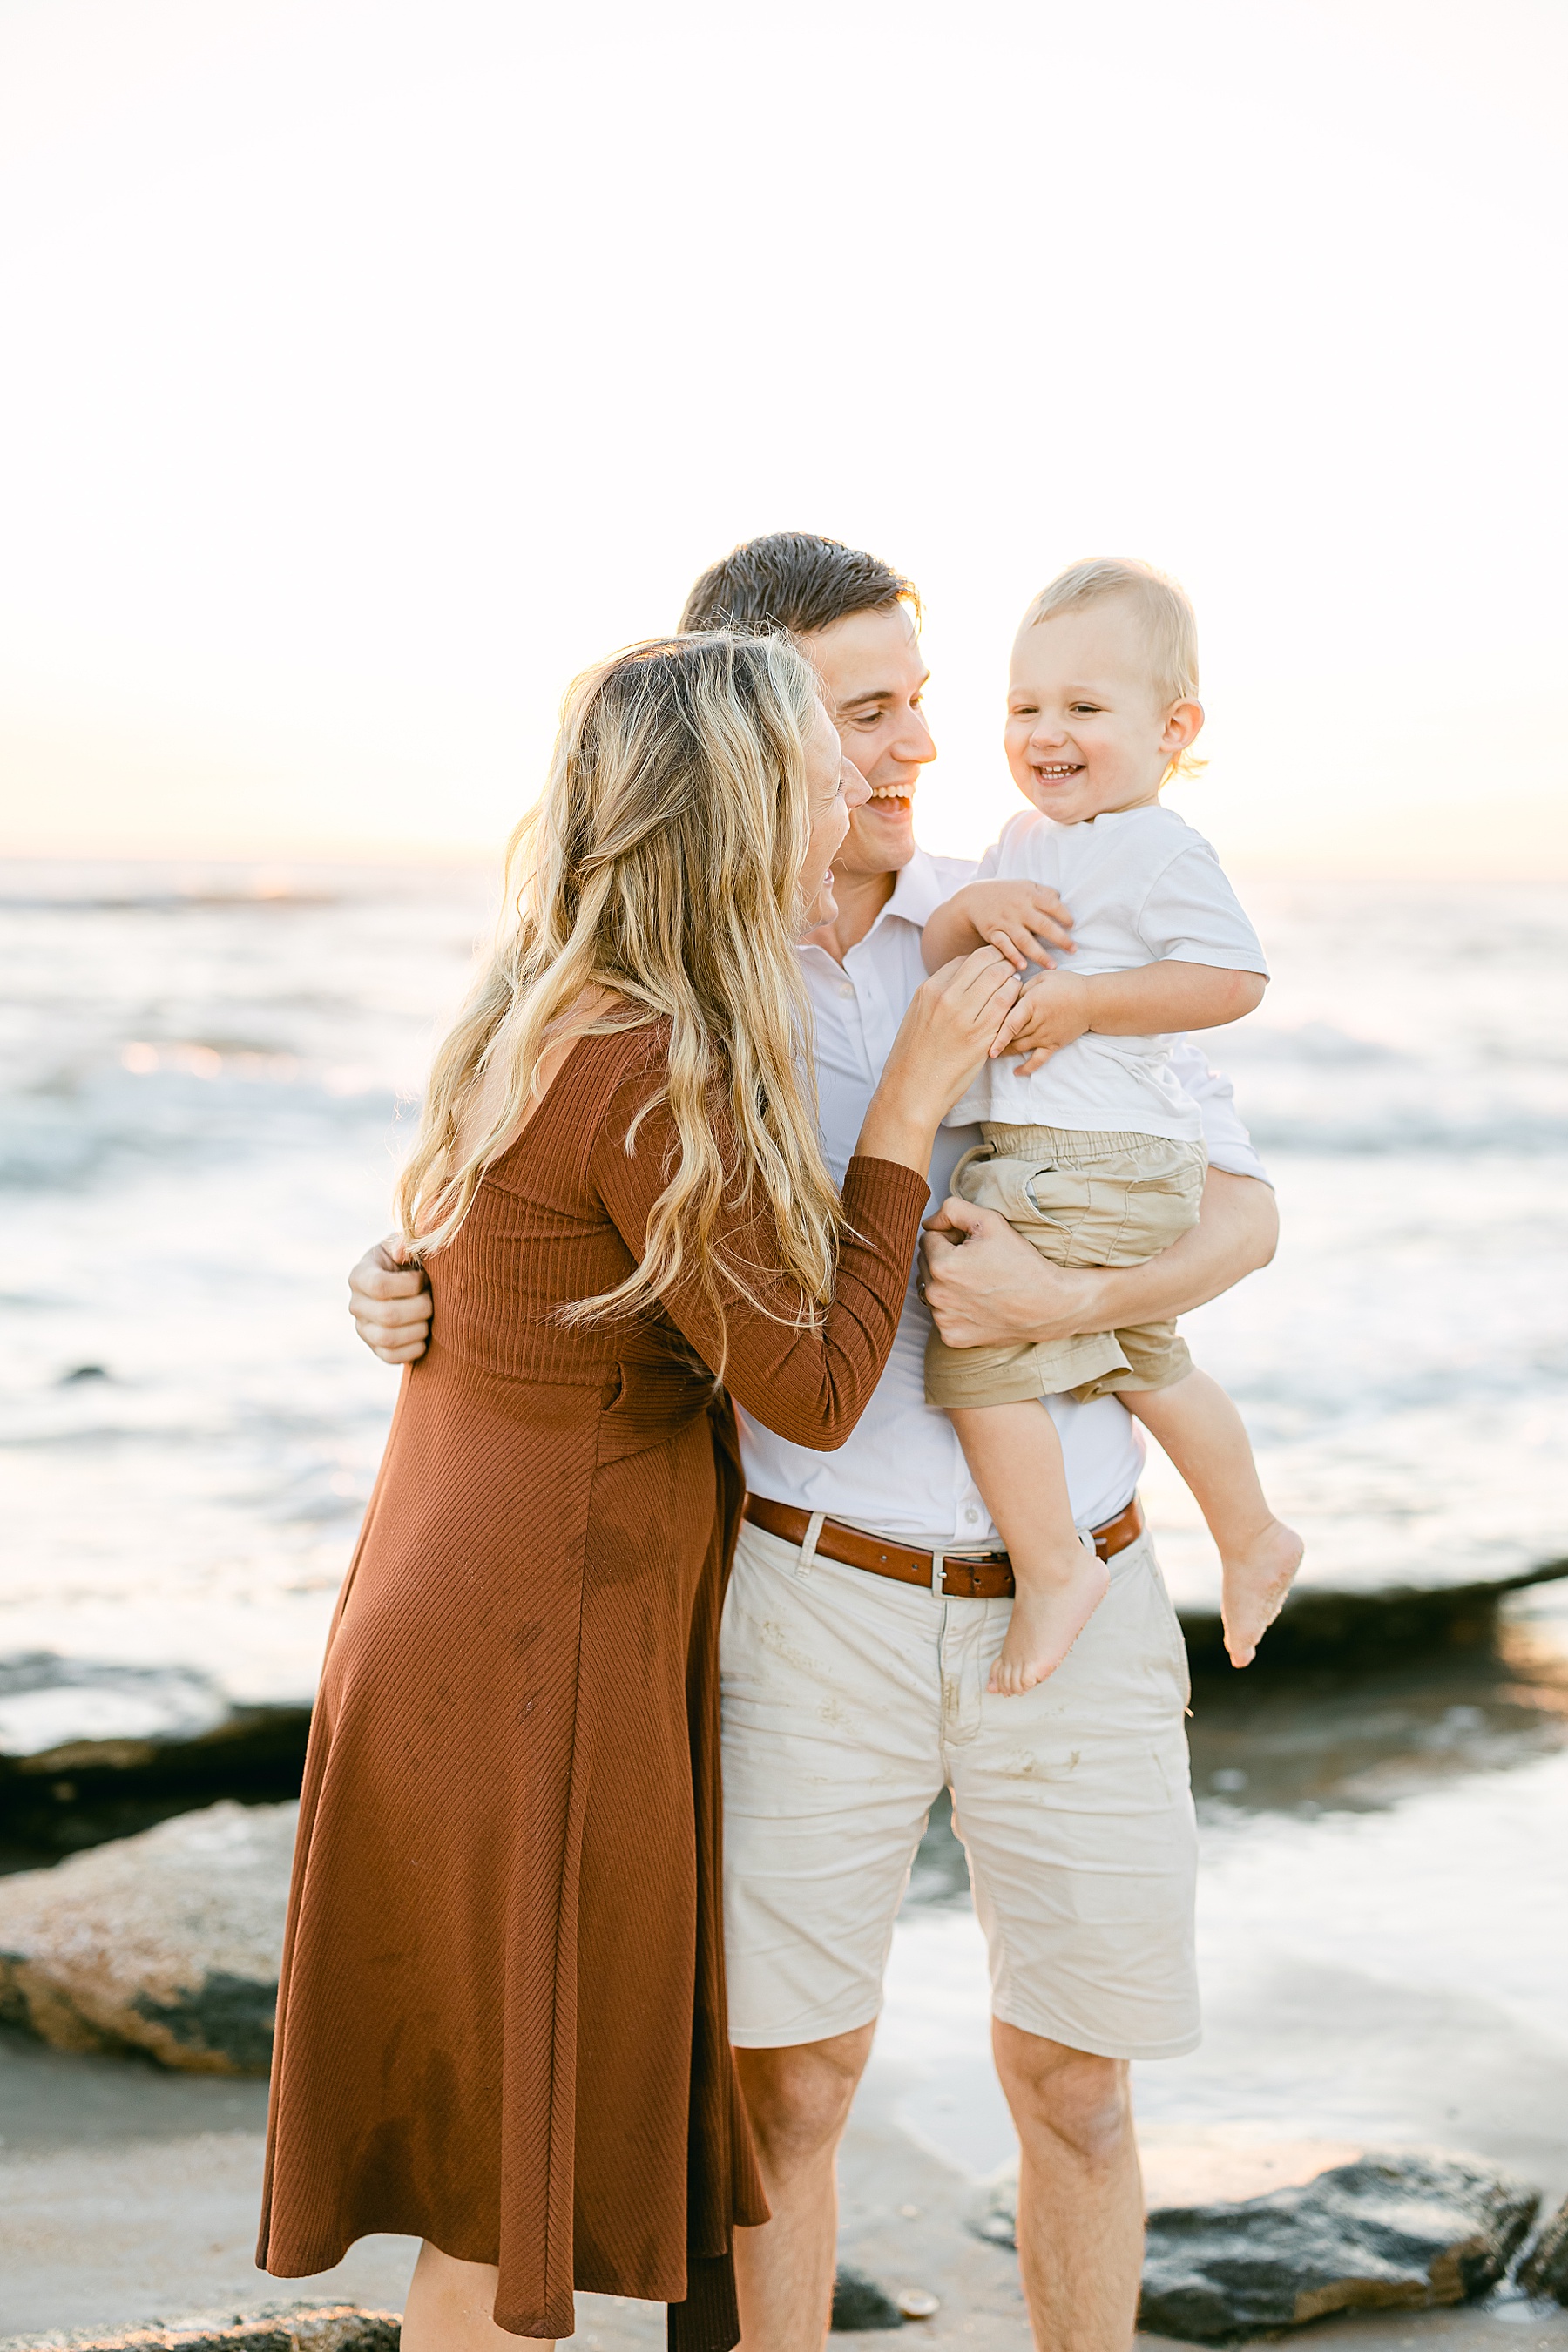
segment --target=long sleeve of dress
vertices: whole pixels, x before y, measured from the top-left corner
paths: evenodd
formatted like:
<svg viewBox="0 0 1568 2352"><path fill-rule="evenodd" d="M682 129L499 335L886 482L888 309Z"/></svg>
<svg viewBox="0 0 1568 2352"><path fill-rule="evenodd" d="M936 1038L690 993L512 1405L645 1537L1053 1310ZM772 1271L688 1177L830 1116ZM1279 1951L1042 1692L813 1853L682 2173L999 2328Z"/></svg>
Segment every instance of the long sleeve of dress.
<svg viewBox="0 0 1568 2352"><path fill-rule="evenodd" d="M880 1379L893 1343L929 1192L926 1178L897 1163L857 1156L850 1163L843 1189L843 1220L835 1295L811 1328L795 1320L795 1295L781 1271L771 1213L738 1213L721 1231L725 1259L742 1267L765 1312L726 1289L723 1383L748 1414L782 1437L816 1450L833 1451L847 1441ZM594 1155L593 1175L602 1201L635 1259L643 1256L648 1213L666 1185L676 1129L666 1105L644 1116L628 1156L625 1136L655 1082L647 1072L623 1085ZM712 1307L697 1279L687 1279L662 1302L671 1320L706 1364L717 1369L722 1353Z"/></svg>

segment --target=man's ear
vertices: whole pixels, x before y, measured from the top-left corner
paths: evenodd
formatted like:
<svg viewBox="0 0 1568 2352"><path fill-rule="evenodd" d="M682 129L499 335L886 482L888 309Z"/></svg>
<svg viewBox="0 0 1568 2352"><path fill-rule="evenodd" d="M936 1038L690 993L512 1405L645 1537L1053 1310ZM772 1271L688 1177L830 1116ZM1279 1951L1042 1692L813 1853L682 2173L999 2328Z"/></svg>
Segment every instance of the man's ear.
<svg viewBox="0 0 1568 2352"><path fill-rule="evenodd" d="M1205 714L1202 705L1194 699L1184 699L1173 705L1167 713L1159 747L1164 752L1173 756L1190 748L1205 723Z"/></svg>

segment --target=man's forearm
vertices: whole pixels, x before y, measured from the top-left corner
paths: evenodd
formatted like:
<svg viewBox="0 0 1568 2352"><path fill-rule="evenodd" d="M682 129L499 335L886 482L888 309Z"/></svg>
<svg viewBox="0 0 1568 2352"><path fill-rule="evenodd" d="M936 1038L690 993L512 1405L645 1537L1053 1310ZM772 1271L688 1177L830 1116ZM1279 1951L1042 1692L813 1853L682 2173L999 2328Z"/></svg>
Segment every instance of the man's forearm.
<svg viewBox="0 0 1568 2352"><path fill-rule="evenodd" d="M431 1296L424 1268L409 1264L405 1236L395 1234L365 1253L350 1274L350 1310L361 1340L388 1365L416 1361L426 1351L432 1309Z"/></svg>
<svg viewBox="0 0 1568 2352"><path fill-rule="evenodd" d="M1205 1304L1271 1260L1279 1236L1278 1211L1271 1187L1258 1180L1211 1169L1205 1178L1199 1223L1157 1256L1130 1268L1086 1270L1079 1277L1087 1288L1074 1321L1077 1332L1092 1332L1173 1319Z"/></svg>
<svg viewBox="0 0 1568 2352"><path fill-rule="evenodd" d="M964 1348L1021 1341L1047 1343L1073 1336L1171 1319L1208 1301L1269 1261L1279 1234L1272 1190L1259 1180L1211 1170L1205 1182L1200 1223L1168 1249L1140 1265L1121 1269L1064 1269L1035 1251L994 1213L952 1200L928 1230L923 1276L926 1296L942 1337L951 1347Z"/></svg>

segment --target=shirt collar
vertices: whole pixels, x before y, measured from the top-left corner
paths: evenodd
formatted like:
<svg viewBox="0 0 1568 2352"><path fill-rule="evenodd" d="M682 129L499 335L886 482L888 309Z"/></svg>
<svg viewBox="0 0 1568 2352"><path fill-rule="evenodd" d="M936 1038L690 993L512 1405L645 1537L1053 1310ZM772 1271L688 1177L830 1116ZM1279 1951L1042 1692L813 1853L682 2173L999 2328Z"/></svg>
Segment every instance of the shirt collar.
<svg viewBox="0 0 1568 2352"><path fill-rule="evenodd" d="M894 890L864 939L847 951L851 957L867 946L885 921L896 918L921 930L950 891L945 887L931 856L918 847L910 861L898 874ZM840 968L825 949L810 943L797 950L803 957L819 960L823 966L837 972Z"/></svg>
<svg viewBox="0 0 1568 2352"><path fill-rule="evenodd" d="M931 856L918 846L907 865L899 871L894 890L878 918L879 923L895 916L921 929L949 892L945 890Z"/></svg>

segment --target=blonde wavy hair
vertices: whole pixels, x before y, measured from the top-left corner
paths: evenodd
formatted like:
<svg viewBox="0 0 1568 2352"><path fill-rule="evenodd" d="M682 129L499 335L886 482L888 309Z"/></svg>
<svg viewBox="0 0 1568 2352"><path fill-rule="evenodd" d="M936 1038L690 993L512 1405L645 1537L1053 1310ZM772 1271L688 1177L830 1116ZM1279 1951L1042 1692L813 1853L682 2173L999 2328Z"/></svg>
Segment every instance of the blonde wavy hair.
<svg viewBox="0 0 1568 2352"><path fill-rule="evenodd" d="M1139 559L1100 559L1081 560L1058 575L1035 600L1026 615L1026 625L1035 625L1060 614L1079 611L1110 598L1121 598L1132 604L1143 627L1152 687L1159 699L1165 704L1199 698L1198 629L1192 602L1179 583ZM1208 761L1184 750L1172 757L1161 783L1200 776Z"/></svg>
<svg viewBox="0 0 1568 2352"><path fill-rule="evenodd" d="M564 1310L574 1322L633 1312L695 1274L722 1330L725 1286L765 1312L773 1270L734 1264L718 1240L725 1210L766 1202L777 1235L780 1265L800 1301L795 1319L808 1323L832 1294L840 1202L820 1152L809 1077L809 1013L795 948L804 916L798 884L810 826L805 757L817 684L805 658L783 637L715 632L653 640L620 652L578 677L569 691L543 795L508 845L506 918L486 968L435 1061L417 1139L396 1190L397 1214L418 1256L441 1249L460 1229L485 1171L536 1102L541 1055L560 1037L669 1024L668 1066L647 1108L667 1099L679 1143L649 1218L642 1261L617 1288ZM466 1111L497 1063L505 1080L482 1131L460 1146ZM613 991L620 1002L595 1017L562 1022L585 990ZM733 1140L727 1158L713 1131L717 1107Z"/></svg>

